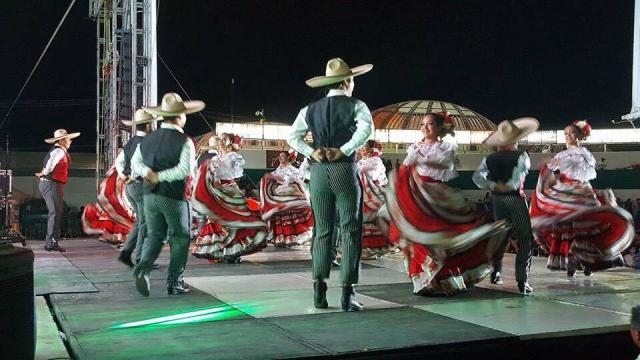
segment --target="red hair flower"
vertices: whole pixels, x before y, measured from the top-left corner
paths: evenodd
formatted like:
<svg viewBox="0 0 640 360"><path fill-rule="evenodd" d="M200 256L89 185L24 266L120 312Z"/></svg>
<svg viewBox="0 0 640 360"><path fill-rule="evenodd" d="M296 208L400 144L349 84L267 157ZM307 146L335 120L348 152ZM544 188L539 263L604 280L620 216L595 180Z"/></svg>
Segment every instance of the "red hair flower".
<svg viewBox="0 0 640 360"><path fill-rule="evenodd" d="M296 160L297 160L298 152L293 149L289 149L288 152L288 156L290 161L292 162Z"/></svg>
<svg viewBox="0 0 640 360"><path fill-rule="evenodd" d="M572 124L579 128L582 134L585 138L589 136L591 131L591 125L585 120L575 120Z"/></svg>
<svg viewBox="0 0 640 360"><path fill-rule="evenodd" d="M449 114L449 113L445 111L442 111L438 113L443 118L444 122L444 124L451 125L453 125L453 119Z"/></svg>

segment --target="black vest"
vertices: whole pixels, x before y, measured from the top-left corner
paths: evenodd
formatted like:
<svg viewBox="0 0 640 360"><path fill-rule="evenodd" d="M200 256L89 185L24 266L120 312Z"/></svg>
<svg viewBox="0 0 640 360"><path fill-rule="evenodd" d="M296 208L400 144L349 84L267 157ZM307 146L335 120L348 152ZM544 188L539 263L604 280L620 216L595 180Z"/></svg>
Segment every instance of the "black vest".
<svg viewBox="0 0 640 360"><path fill-rule="evenodd" d="M171 129L161 128L146 136L140 144L140 149L144 164L155 172L157 172L174 167L179 163L182 149L184 145L185 141L190 141L184 133ZM145 182L144 193L153 193L175 199L180 200L184 200L186 184L186 179L167 182L161 182L152 186Z"/></svg>
<svg viewBox="0 0 640 360"><path fill-rule="evenodd" d="M131 173L131 160L134 153L137 147L142 141L145 138L142 136L138 136L136 135L127 142L124 146L122 151L124 152L124 163L123 174L129 176Z"/></svg>
<svg viewBox="0 0 640 360"><path fill-rule="evenodd" d="M518 160L523 151L500 151L489 155L486 159L486 164L489 171L488 179L489 179L495 182L506 182L510 180L513 174L513 169L517 166Z"/></svg>
<svg viewBox="0 0 640 360"><path fill-rule="evenodd" d="M355 106L358 100L347 96L330 96L309 104L306 116L306 121L313 138L312 148L317 149L325 147L339 148L351 139L356 130L355 113ZM348 157L344 157L338 161L342 162L350 162L355 160L355 153ZM309 162L315 162L314 158L310 158Z"/></svg>

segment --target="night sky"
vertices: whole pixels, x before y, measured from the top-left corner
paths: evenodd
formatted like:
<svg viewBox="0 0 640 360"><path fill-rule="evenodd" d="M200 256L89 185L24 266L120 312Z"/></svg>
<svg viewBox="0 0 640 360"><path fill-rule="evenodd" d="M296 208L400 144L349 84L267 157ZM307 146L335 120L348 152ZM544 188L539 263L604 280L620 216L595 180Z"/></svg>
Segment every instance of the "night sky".
<svg viewBox="0 0 640 360"><path fill-rule="evenodd" d="M253 119L255 111L263 108L268 121L292 123L299 109L320 94L303 83L308 78L323 74L327 59L338 56L354 66L372 62L374 70L356 79L355 96L366 102L371 110L402 101L421 99L445 100L470 108L495 121L523 116L538 117L543 129L559 129L574 118L588 118L594 127L611 127L610 121L630 112L631 100L633 0L534 1L516 0L380 1L258 1L159 0L158 52L192 98L206 101L205 115L212 121L230 116L232 92L234 116ZM95 151L96 108L96 25L88 16L88 0L78 0L19 101L0 130L2 147L8 133L11 150L43 150L48 147L42 140L61 127L84 133L74 141L72 151ZM70 1L12 0L4 2L0 17L3 51L0 63L4 75L0 95L0 122L4 117L66 9ZM159 95L171 90L184 94L161 62L159 66ZM193 136L209 130L199 117L190 117L186 130Z"/></svg>

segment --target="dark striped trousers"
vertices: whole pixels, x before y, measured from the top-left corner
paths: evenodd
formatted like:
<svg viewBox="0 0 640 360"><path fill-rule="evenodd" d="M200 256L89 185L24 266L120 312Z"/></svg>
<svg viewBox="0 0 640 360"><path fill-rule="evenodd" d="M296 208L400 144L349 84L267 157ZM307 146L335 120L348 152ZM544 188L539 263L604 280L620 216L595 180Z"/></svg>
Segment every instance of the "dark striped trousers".
<svg viewBox="0 0 640 360"><path fill-rule="evenodd" d="M125 194L132 207L136 217L136 220L133 225L131 230L127 236L126 240L121 250L130 253L136 250L136 263L141 261L143 243L146 236L146 223L143 202L143 186L142 182L133 182L125 186Z"/></svg>
<svg viewBox="0 0 640 360"><path fill-rule="evenodd" d="M526 199L519 195L514 193L505 194L493 193L493 204L495 220L505 219L509 221L518 241L518 250L515 263L515 274L517 282L527 282L527 271L529 270L532 257L532 253L533 237L531 227L531 223L528 209ZM501 251L495 258L493 263L494 271L501 271L504 251Z"/></svg>
<svg viewBox="0 0 640 360"><path fill-rule="evenodd" d="M312 271L314 280L321 280L329 278L331 266L331 251L333 243L334 222L338 214L339 220L342 258L340 268L341 283L347 286L358 283L363 230L362 205L362 186L359 179L356 162L337 162L335 163L315 163L310 166L310 190L311 204L314 212L315 232L312 244Z"/></svg>

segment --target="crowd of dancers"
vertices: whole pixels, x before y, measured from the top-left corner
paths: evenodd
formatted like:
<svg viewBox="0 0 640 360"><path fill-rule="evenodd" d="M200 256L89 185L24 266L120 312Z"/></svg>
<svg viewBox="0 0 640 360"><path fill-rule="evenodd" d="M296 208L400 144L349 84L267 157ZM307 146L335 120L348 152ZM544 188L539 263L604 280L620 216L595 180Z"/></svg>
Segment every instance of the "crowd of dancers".
<svg viewBox="0 0 640 360"><path fill-rule="evenodd" d="M568 277L580 270L586 274L624 264L621 253L630 246L636 237L631 215L617 204L610 189L597 191L588 182L596 177L596 160L580 142L589 136L590 126L584 121L574 121L565 128L566 149L543 163L530 206L526 200L523 185L531 166L527 152L517 149L517 141L538 129L538 120L527 118L503 121L483 143L497 150L483 159L472 177L478 187L491 192L494 216L489 222L461 192L445 184L458 175L455 168L456 146L442 140L447 135L455 135L454 123L448 113L428 113L422 118L422 140L410 146L402 165L387 173L382 158L382 145L371 139L373 130L371 115L365 103L352 97L354 78L371 70L371 65L350 68L342 59L329 60L325 74L308 80L309 87L327 87L327 96L302 108L295 121L288 140L292 150L280 152L275 170L264 175L259 183L259 194L255 198L237 183L245 176L241 137L234 133L210 134L196 142L183 134L187 114L202 110L204 102L182 100L176 93L165 94L160 107L139 109L127 125L136 127L136 135L123 147L114 167L101 184L96 205L84 207L83 221L86 232L103 234L106 240L124 243L118 260L134 268L135 284L141 295L150 296L148 276L165 241L170 245L171 258L167 275L167 293L180 295L189 291L182 278L188 254L215 262L239 263L242 257L262 250L267 246L287 247L311 244L315 307L327 308L326 284L339 238L341 258L342 310L359 311L364 307L355 299L360 259L369 259L400 251L415 294L453 294L463 291L489 276L492 283L502 285L502 260L509 230L517 237L515 276L519 291L526 296L534 291L528 280L534 242L548 254L548 269L565 271ZM306 142L307 132L312 133L313 143ZM189 242L195 222L195 242ZM156 123L162 121L162 125L153 132Z"/></svg>

